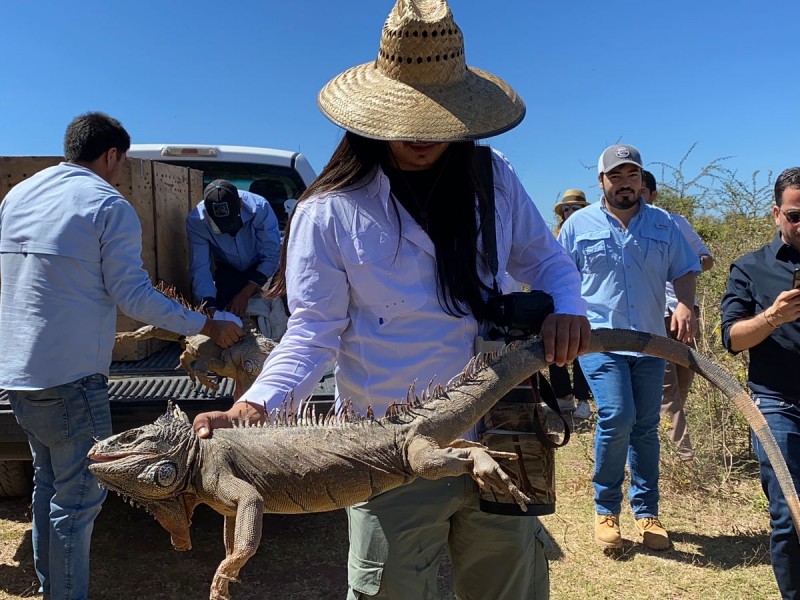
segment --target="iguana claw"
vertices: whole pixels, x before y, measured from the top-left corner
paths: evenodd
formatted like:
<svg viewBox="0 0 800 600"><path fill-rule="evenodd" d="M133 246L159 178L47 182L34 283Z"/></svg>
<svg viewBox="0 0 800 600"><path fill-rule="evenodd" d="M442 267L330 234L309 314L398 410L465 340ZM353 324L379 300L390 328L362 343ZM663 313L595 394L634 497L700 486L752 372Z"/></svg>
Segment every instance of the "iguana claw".
<svg viewBox="0 0 800 600"><path fill-rule="evenodd" d="M482 489L488 488L500 494L510 493L523 512L527 512L527 503L531 503L531 499L518 488L493 457L517 459L516 455L510 455L510 453L491 451L481 448L470 448L473 461L472 477Z"/></svg>
<svg viewBox="0 0 800 600"><path fill-rule="evenodd" d="M223 573L216 573L212 582L212 586L210 596L210 600L230 600L231 597L228 591L228 585L231 583L236 583L240 582L237 578Z"/></svg>

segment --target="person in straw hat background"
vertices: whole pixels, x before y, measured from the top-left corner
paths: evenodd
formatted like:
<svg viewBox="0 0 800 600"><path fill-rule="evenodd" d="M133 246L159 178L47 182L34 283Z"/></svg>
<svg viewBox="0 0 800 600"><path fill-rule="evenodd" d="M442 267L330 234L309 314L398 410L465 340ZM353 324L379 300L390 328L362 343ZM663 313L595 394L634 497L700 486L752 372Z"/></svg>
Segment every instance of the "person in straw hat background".
<svg viewBox="0 0 800 600"><path fill-rule="evenodd" d="M346 131L327 165L299 201L287 227L282 262L271 292L286 295L291 314L285 335L269 357L256 382L231 410L198 415L193 425L201 438L241 417L257 421L289 397L309 397L330 361L336 360L337 405L348 402L365 415L371 407L378 416L392 403L403 400L413 381L446 383L461 371L473 354L475 337L488 330L486 302L493 281L479 233L481 216L495 220L499 272L553 295L556 312L548 316L541 330L548 360L566 364L588 348L589 330L576 267L552 235L506 159L499 152L491 154L496 214L487 215L486 198L477 193L473 159L475 140L505 132L523 120L525 104L507 83L492 74L466 66L462 33L444 0L398 0L384 25L377 60L346 70L323 87L317 101L323 113ZM431 481L422 478L348 509L350 543L347 598L436 599L438 565L445 548L452 559L454 592L461 600L548 598L548 567L541 540L543 530L537 518L501 516L480 512L477 486L469 476ZM454 455L468 460L468 451L453 449Z"/></svg>
<svg viewBox="0 0 800 600"><path fill-rule="evenodd" d="M560 202L556 203L554 207L554 211L559 220L554 233L556 237L559 235L561 228L566 220L570 216L576 211L584 207L589 205L584 192L578 189L567 189L564 193Z"/></svg>
<svg viewBox="0 0 800 600"><path fill-rule="evenodd" d="M572 365L572 380L567 366L554 364L549 365L549 377L560 408L564 412L572 412L575 419L587 419L591 417L592 411L589 403L590 389L578 361L574 361ZM569 189L564 192L561 201L554 206L554 211L559 219L554 234L557 237L565 221L578 210L589 205L584 192L578 189Z"/></svg>

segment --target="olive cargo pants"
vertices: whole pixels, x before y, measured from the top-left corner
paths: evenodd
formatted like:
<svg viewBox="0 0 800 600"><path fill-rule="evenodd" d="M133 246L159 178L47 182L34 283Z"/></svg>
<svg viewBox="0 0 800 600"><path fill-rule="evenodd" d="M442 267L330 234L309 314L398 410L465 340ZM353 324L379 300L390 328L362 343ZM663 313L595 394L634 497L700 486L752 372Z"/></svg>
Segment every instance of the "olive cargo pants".
<svg viewBox="0 0 800 600"><path fill-rule="evenodd" d="M447 549L453 566L453 588L458 600L546 600L550 597L548 564L541 538L544 530L536 517L499 516L480 512L477 485L467 476L433 481L418 479L410 484L390 491L348 509L350 547L348 565L348 599L438 600L437 574L442 553Z"/></svg>

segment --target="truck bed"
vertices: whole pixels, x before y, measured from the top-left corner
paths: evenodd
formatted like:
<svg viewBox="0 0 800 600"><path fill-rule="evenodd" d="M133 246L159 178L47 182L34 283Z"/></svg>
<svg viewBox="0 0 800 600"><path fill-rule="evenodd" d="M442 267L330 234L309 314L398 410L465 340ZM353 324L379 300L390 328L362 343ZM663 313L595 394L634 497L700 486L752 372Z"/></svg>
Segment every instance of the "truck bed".
<svg viewBox="0 0 800 600"><path fill-rule="evenodd" d="M215 410L227 410L233 402L233 381L227 378L221 378L219 388L216 392L192 383L182 369L175 370L181 350L179 344L173 343L148 357L134 362L113 362L110 368L109 392L113 429L115 433L151 422L165 412L168 400L173 400L192 420L197 413ZM31 460L26 437L14 418L6 391L0 389L0 460ZM334 400L334 385L332 375L321 380L311 402L318 404L320 412L327 412Z"/></svg>

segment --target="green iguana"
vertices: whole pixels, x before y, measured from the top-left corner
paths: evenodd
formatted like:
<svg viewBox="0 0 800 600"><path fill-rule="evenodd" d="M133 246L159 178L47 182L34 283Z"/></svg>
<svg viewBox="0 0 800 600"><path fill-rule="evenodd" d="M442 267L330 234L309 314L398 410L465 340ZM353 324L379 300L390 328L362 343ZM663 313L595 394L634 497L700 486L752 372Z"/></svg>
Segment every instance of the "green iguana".
<svg viewBox="0 0 800 600"><path fill-rule="evenodd" d="M187 373L193 383L198 379L202 385L216 391L219 385L206 374L213 373L217 375L234 379L234 400L238 399L252 384L260 372L267 357L277 343L263 336L256 330L250 330L234 345L225 349L216 344L211 338L201 334L184 336L153 326L148 325L131 332L117 333L115 340L120 341L128 339L145 340L154 338L169 341L178 341L182 347L178 368L182 367Z"/></svg>
<svg viewBox="0 0 800 600"><path fill-rule="evenodd" d="M151 325L144 326L134 331L116 333L115 341L157 339L180 342L182 350L176 369L183 367L194 384L198 379L203 386L216 391L220 385L207 375L211 373L234 380L234 400L238 399L252 384L260 372L267 357L277 342L263 336L252 322L250 328L241 339L231 347L224 349L215 343L210 337L200 334L185 336ZM172 285L160 279L154 286L156 290L190 310L197 311L211 318L212 314L202 304L198 306L192 304Z"/></svg>
<svg viewBox="0 0 800 600"><path fill-rule="evenodd" d="M349 506L421 477L432 479L469 474L481 485L512 495L523 508L527 498L516 488L494 459L512 457L459 438L502 397L524 380L547 366L541 341L514 342L499 353L474 357L459 377L425 392L420 399L411 390L406 403L381 420L366 419L352 424L317 418L286 418L270 424L214 430L212 438L200 439L195 435L186 415L176 408L149 425L118 434L95 444L89 454L91 471L103 485L144 506L171 535L172 545L179 550L191 549L190 528L193 509L204 502L225 517L224 540L226 553L213 578L210 594L211 600L228 599L228 587L260 545L263 513L304 513L328 511ZM796 525L800 525L800 503L787 467L764 419L745 390L727 372L683 344L649 334L624 330L594 330L589 352L628 350L665 358L691 368L719 387L743 414L763 444L775 470Z"/></svg>

